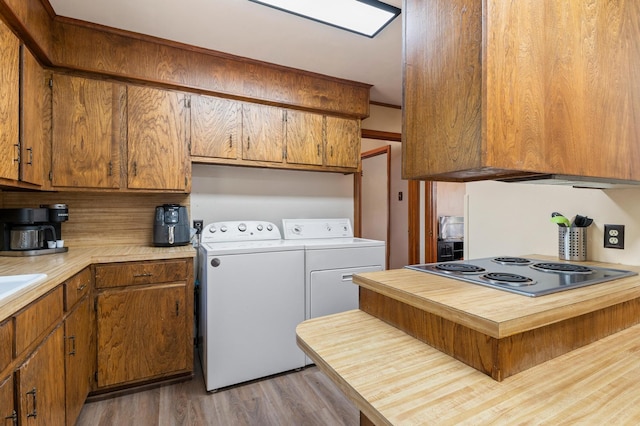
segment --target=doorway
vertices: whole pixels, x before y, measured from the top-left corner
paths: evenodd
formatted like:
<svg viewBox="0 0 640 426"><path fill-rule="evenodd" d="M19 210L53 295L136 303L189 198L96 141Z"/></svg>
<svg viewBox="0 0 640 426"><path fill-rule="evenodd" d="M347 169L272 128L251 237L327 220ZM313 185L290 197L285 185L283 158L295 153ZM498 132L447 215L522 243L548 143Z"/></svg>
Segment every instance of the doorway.
<svg viewBox="0 0 640 426"><path fill-rule="evenodd" d="M389 269L390 241L390 182L391 160L391 147L387 145L361 154L361 173L357 175L356 184L356 190L359 195L356 221L359 225L359 235L363 238L385 241L386 250L385 257L385 268Z"/></svg>

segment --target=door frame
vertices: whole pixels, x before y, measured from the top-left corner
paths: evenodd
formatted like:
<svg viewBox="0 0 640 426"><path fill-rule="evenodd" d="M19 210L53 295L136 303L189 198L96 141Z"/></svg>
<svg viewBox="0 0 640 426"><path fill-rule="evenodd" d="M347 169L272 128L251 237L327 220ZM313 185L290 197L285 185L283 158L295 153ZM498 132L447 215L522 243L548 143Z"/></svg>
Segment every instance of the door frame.
<svg viewBox="0 0 640 426"><path fill-rule="evenodd" d="M356 218L356 236L362 236L362 160L380 155L386 155L386 188L387 192L386 203L386 217L387 215L386 232L385 259L385 269L388 269L390 257L390 233L391 223L390 219L391 213L391 181L390 177L391 171L391 146L387 145L361 153L361 161L360 172L354 174L354 192L357 196L355 212Z"/></svg>

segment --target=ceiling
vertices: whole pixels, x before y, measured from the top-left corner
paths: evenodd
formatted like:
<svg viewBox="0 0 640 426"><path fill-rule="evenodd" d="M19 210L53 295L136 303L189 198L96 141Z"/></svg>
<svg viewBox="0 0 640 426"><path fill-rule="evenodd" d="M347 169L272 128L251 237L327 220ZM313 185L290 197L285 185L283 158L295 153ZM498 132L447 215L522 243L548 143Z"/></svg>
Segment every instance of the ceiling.
<svg viewBox="0 0 640 426"><path fill-rule="evenodd" d="M245 57L373 85L370 97L372 101L401 106L401 37L402 15L395 19L373 39L338 29L245 0L49 0L57 15L73 18ZM403 0L384 0L389 4L400 8Z"/></svg>

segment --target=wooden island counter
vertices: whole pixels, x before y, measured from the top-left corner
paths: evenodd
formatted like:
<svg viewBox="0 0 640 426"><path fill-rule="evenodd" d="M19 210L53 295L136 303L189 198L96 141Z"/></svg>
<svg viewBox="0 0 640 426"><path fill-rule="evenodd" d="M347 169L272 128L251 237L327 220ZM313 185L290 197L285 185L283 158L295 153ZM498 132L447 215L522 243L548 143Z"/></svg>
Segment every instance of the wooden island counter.
<svg viewBox="0 0 640 426"><path fill-rule="evenodd" d="M536 298L531 298L429 274L402 269L356 275L353 281L361 286L361 309L306 321L297 328L298 344L364 413L364 423L370 420L375 424L602 424L640 424L640 328L640 277L636 276ZM638 271L638 267L591 263L595 265Z"/></svg>

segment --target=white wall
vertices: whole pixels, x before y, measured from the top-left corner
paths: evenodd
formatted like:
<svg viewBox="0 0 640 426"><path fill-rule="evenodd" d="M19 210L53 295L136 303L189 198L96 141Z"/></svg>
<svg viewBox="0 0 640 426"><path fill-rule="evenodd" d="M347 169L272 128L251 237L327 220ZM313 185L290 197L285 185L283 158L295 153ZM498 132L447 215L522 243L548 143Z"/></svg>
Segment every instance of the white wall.
<svg viewBox="0 0 640 426"><path fill-rule="evenodd" d="M191 200L191 219L203 219L205 225L212 222L230 220L263 220L275 223L280 227L282 218L296 218L347 217L353 221L353 175L346 175L338 173L316 172L194 164Z"/></svg>
<svg viewBox="0 0 640 426"><path fill-rule="evenodd" d="M640 265L640 189L619 189L611 190L583 189L561 186L506 183L488 181L466 183L466 219L467 233L465 241L468 249L467 258L476 258L501 255L520 255L537 254L558 256L558 226L550 222L550 216L553 211L558 211L571 219L576 214L586 215L594 219L594 223L588 230L588 260L600 261L630 265ZM625 224L625 250L603 248L604 224Z"/></svg>
<svg viewBox="0 0 640 426"><path fill-rule="evenodd" d="M401 156L402 148L401 143L368 139L362 139L362 148L363 152L382 146L390 145L391 149L390 227L390 235L389 248L390 252L389 267L391 269L404 267L408 262L408 183L401 178ZM370 117L362 121L362 128L381 131L400 133L402 125L400 109L371 105L370 110ZM398 200L398 192L403 192L403 200Z"/></svg>

